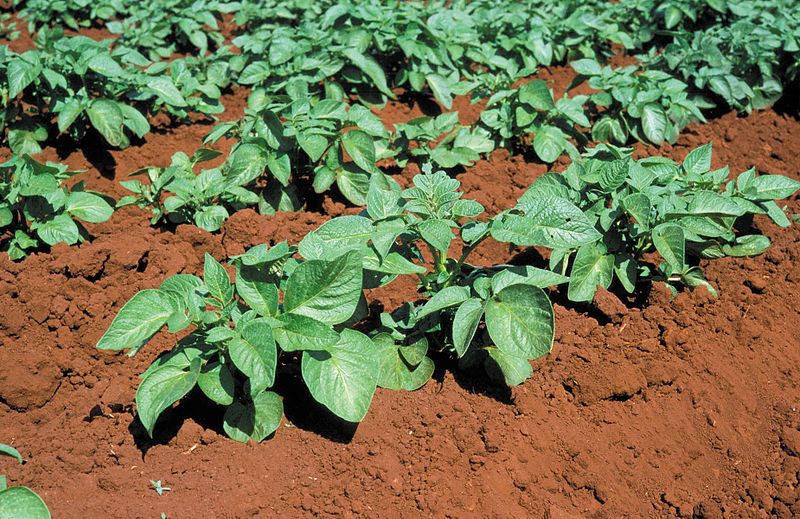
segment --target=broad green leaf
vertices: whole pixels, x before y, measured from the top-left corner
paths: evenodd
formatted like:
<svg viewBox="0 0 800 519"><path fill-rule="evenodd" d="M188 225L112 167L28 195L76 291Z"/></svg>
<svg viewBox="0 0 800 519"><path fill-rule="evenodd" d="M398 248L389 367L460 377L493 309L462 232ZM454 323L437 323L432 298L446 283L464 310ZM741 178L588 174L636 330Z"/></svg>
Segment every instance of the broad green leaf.
<svg viewBox="0 0 800 519"><path fill-rule="evenodd" d="M229 405L233 403L235 387L235 383L234 378L227 366L216 361L215 363L204 366L198 376L197 384L205 395L213 401L221 405Z"/></svg>
<svg viewBox="0 0 800 519"><path fill-rule="evenodd" d="M427 74L425 78L435 97L447 110L451 110L453 101L452 94L452 83L446 78L437 74Z"/></svg>
<svg viewBox="0 0 800 519"><path fill-rule="evenodd" d="M508 354L529 359L536 359L546 354L551 350L554 336L554 316L552 306L547 296L542 289L529 285L512 285L506 287L486 303L485 314L486 328L492 340L499 349Z"/></svg>
<svg viewBox="0 0 800 519"><path fill-rule="evenodd" d="M227 407L223 419L223 428L226 434L233 440L245 443L250 439L255 430L255 407L252 401L243 401L237 400Z"/></svg>
<svg viewBox="0 0 800 519"><path fill-rule="evenodd" d="M59 188L59 182L52 174L46 173L32 175L27 182L20 187L19 193L24 196L33 196L37 195L46 196L50 194L54 191Z"/></svg>
<svg viewBox="0 0 800 519"><path fill-rule="evenodd" d="M58 115L58 122L57 126L60 133L68 129L77 118L85 110L85 105L76 98L70 98L61 103L56 105L55 111Z"/></svg>
<svg viewBox="0 0 800 519"><path fill-rule="evenodd" d="M67 199L65 210L73 216L85 221L94 223L103 222L109 219L113 213L113 209L102 197L86 192L77 191L71 193Z"/></svg>
<svg viewBox="0 0 800 519"><path fill-rule="evenodd" d="M381 365L375 346L369 338L361 333L348 329L344 329L337 345L325 351L304 351L302 361L302 376L313 397L342 419L354 422L362 421L367 412L377 385Z"/></svg>
<svg viewBox="0 0 800 519"><path fill-rule="evenodd" d="M64 242L71 245L76 243L80 237L79 229L68 213L61 213L50 219L38 223L36 230L40 239L49 245L53 245L59 242Z"/></svg>
<svg viewBox="0 0 800 519"><path fill-rule="evenodd" d="M106 99L94 99L86 110L91 123L106 140L111 146L120 147L126 140L123 131L124 118L122 112L116 102Z"/></svg>
<svg viewBox="0 0 800 519"><path fill-rule="evenodd" d="M651 203L649 198L645 195L641 193L633 193L622 199L622 205L625 211L629 213L640 226L644 229L648 229L650 224Z"/></svg>
<svg viewBox="0 0 800 519"><path fill-rule="evenodd" d="M117 350L128 348L132 348L131 354L135 354L168 320L173 311L172 305L169 297L158 290L152 289L146 289L139 292L124 305L112 322L109 328L100 339L97 344L97 348Z"/></svg>
<svg viewBox="0 0 800 519"><path fill-rule="evenodd" d="M283 323L273 328L273 333L281 349L288 352L303 350L325 350L336 344L339 340L339 334L328 325L310 317L291 313L281 315L277 318Z"/></svg>
<svg viewBox="0 0 800 519"><path fill-rule="evenodd" d="M440 219L430 219L422 221L418 226L418 231L423 240L431 244L437 250L444 254L447 254L452 239L455 238L447 221Z"/></svg>
<svg viewBox="0 0 800 519"><path fill-rule="evenodd" d="M386 80L386 74L379 64L370 56L360 53L357 49L351 48L346 48L341 53L352 62L352 64L364 72L373 82L380 92L392 99L397 99L388 87Z"/></svg>
<svg viewBox="0 0 800 519"><path fill-rule="evenodd" d="M461 304L457 310L454 317L452 327L452 335L454 348L459 358L465 354L470 345L479 325L484 313L485 303L480 299L472 297Z"/></svg>
<svg viewBox="0 0 800 519"><path fill-rule="evenodd" d="M288 278L284 298L284 311L314 318L326 324L338 324L347 320L354 312L361 294L362 282L362 259L359 251L349 251L332 261L312 260L301 263Z"/></svg>
<svg viewBox="0 0 800 519"><path fill-rule="evenodd" d="M234 288L231 282L230 277L226 269L209 254L206 252L204 266L204 282L209 291L210 295L221 303L222 307L227 306L233 300Z"/></svg>
<svg viewBox="0 0 800 519"><path fill-rule="evenodd" d="M530 266L512 266L505 269L494 275L491 279L491 285L493 293L497 294L508 286L516 284L523 284L535 286L541 288L545 288L567 282L569 278L555 272Z"/></svg>
<svg viewBox="0 0 800 519"><path fill-rule="evenodd" d="M755 194L746 196L750 199L767 200L779 200L793 195L800 187L800 182L794 180L780 175L761 175L753 179L752 185L755 189Z"/></svg>
<svg viewBox="0 0 800 519"><path fill-rule="evenodd" d="M372 339L380 362L380 370L377 384L381 387L394 390L405 390L410 391L418 389L424 385L432 376L434 369L434 364L429 357L424 357L416 366L410 366L403 358L400 353L399 347L389 333L381 333Z"/></svg>
<svg viewBox="0 0 800 519"><path fill-rule="evenodd" d="M571 67L579 74L589 76L598 75L602 75L602 68L596 60L587 58L577 60L570 63Z"/></svg>
<svg viewBox="0 0 800 519"><path fill-rule="evenodd" d="M209 232L214 232L218 230L229 215L226 209L223 206L216 205L205 207L194 215L194 223L199 227ZM166 200L179 198L177 197L171 197Z"/></svg>
<svg viewBox="0 0 800 519"><path fill-rule="evenodd" d="M634 292L638 274L638 266L636 260L632 257L628 255L617 255L614 259L614 271L619 281L628 293L632 293Z"/></svg>
<svg viewBox="0 0 800 519"><path fill-rule="evenodd" d="M117 105L123 116L123 125L131 130L137 137L141 138L145 135L150 132L150 125L148 121L137 108L124 104L119 103ZM59 117L59 124L60 122L60 115Z"/></svg>
<svg viewBox="0 0 800 519"><path fill-rule="evenodd" d="M197 384L199 372L194 370L186 371L176 366L166 365L149 374L141 383L138 388L136 394L137 411L140 419L150 437L152 437L154 425L161 413L183 397Z"/></svg>
<svg viewBox="0 0 800 519"><path fill-rule="evenodd" d="M565 135L560 129L552 126L544 126L535 131L533 146L536 153L542 161L549 163L555 162L564 151L567 143Z"/></svg>
<svg viewBox="0 0 800 519"><path fill-rule="evenodd" d="M613 276L614 256L603 252L596 244L582 246L577 251L571 271L568 289L568 298L573 301L591 301L598 285L606 289L610 286Z"/></svg>
<svg viewBox="0 0 800 519"><path fill-rule="evenodd" d="M683 231L678 225L665 223L657 226L652 230L652 237L653 243L659 253L674 271L681 272L685 264L685 240Z"/></svg>
<svg viewBox="0 0 800 519"><path fill-rule="evenodd" d="M493 237L502 242L510 242L522 246L543 246L551 248L573 248L599 240L601 236L583 212L573 204L565 199L554 197L529 198L525 204L517 207L525 213L525 216L511 215L494 221L491 231Z"/></svg>
<svg viewBox="0 0 800 519"><path fill-rule="evenodd" d="M629 169L629 159L620 160L606 161L602 162L598 170L600 187L607 192L613 192L625 183Z"/></svg>
<svg viewBox="0 0 800 519"><path fill-rule="evenodd" d="M403 207L404 203L398 191L382 188L375 179L380 178L376 175L371 179L370 186L367 196L366 204L367 210L371 218L376 221L386 218L403 214Z"/></svg>
<svg viewBox="0 0 800 519"><path fill-rule="evenodd" d="M760 203L766 210L768 215L773 221L775 223L781 227L787 227L791 224L785 213L774 201L766 201Z"/></svg>
<svg viewBox="0 0 800 519"><path fill-rule="evenodd" d="M501 379L509 386L515 386L520 384L529 378L532 373L532 368L528 359L523 357L516 356L505 352L499 348L486 348L488 356L484 362L487 373L494 378Z"/></svg>
<svg viewBox="0 0 800 519"><path fill-rule="evenodd" d="M14 486L0 491L0 519L50 519L51 515L43 500L34 492L28 488L23 486Z"/></svg>
<svg viewBox="0 0 800 519"><path fill-rule="evenodd" d="M723 244L722 249L725 255L737 257L740 256L754 256L764 252L770 247L770 239L762 235L748 235L737 237L734 244Z"/></svg>
<svg viewBox="0 0 800 519"><path fill-rule="evenodd" d="M647 139L654 144L659 145L663 143L666 137L667 123L668 123L666 114L661 106L655 103L648 103L642 107L641 116L641 120L642 128Z"/></svg>
<svg viewBox="0 0 800 519"><path fill-rule="evenodd" d="M241 331L241 336L231 340L228 345L228 351L235 366L250 379L250 386L251 396L256 394L271 386L274 382L275 373L277 364L277 352L271 326L260 317L247 323Z"/></svg>
<svg viewBox="0 0 800 519"><path fill-rule="evenodd" d="M167 104L176 107L183 107L187 105L186 101L180 91L179 91L171 80L165 77L154 77L147 82L147 87L151 89L157 94L159 98Z"/></svg>
<svg viewBox="0 0 800 519"><path fill-rule="evenodd" d="M94 55L87 63L88 68L108 78L112 81L117 80L124 75L124 71L120 65L107 53Z"/></svg>
<svg viewBox="0 0 800 519"><path fill-rule="evenodd" d="M549 111L554 109L555 105L552 94L549 89L546 82L541 80L533 80L519 87L519 101L530 105L539 110Z"/></svg>
<svg viewBox="0 0 800 519"><path fill-rule="evenodd" d="M9 99L14 99L39 75L42 69L41 65L34 65L27 62L22 59L13 59L8 62L6 74L8 85L8 95Z"/></svg>
<svg viewBox="0 0 800 519"><path fill-rule="evenodd" d="M275 283L260 280L254 275L249 275L250 269L246 266L238 266L235 282L236 291L243 300L255 311L262 316L276 317L278 312L279 296L279 291ZM259 271L255 270L253 272L257 273Z"/></svg>
<svg viewBox="0 0 800 519"><path fill-rule="evenodd" d="M708 143L689 152L684 160L683 165L684 170L688 173L701 174L708 172L711 166L712 148L712 143Z"/></svg>
<svg viewBox="0 0 800 519"><path fill-rule="evenodd" d="M261 147L255 144L245 143L236 148L228 159L229 169L227 175L228 182L232 185L244 185L258 178L264 171L267 165L267 159Z"/></svg>
<svg viewBox="0 0 800 519"><path fill-rule="evenodd" d="M376 157L373 139L365 132L357 129L353 129L344 133L341 139L344 149L347 153L360 168L368 172L373 172L376 168Z"/></svg>
<svg viewBox="0 0 800 519"><path fill-rule="evenodd" d="M420 265L415 264L397 252L391 252L387 254L383 258L379 258L373 250L364 253L362 266L366 270L396 275L411 274L425 274L426 268Z"/></svg>
<svg viewBox="0 0 800 519"><path fill-rule="evenodd" d="M253 404L255 408L254 427L253 431L250 436L254 441L260 442L278 429L283 417L283 403L279 395L271 391L265 391L253 398Z"/></svg>
<svg viewBox="0 0 800 519"><path fill-rule="evenodd" d="M298 251L305 259L329 259L337 257L349 250L356 249L360 250L364 248L374 232L373 225L369 218L357 215L345 215L327 221L301 241L298 247ZM309 235L313 233L313 239Z"/></svg>
<svg viewBox="0 0 800 519"><path fill-rule="evenodd" d="M415 318L419 320L433 313L452 306L458 305L470 298L470 291L468 287L460 286L449 286L434 294L415 314Z"/></svg>

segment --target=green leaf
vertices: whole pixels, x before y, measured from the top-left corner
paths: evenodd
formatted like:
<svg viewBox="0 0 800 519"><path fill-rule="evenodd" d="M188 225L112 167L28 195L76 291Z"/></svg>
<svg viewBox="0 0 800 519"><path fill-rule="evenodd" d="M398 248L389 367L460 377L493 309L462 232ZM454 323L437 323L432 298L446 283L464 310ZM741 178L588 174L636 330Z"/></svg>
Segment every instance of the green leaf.
<svg viewBox="0 0 800 519"><path fill-rule="evenodd" d="M755 200L777 200L789 197L795 193L800 187L800 182L794 180L780 175L761 175L753 179L752 184L755 190L755 194L749 194L745 195L748 199Z"/></svg>
<svg viewBox="0 0 800 519"><path fill-rule="evenodd" d="M362 421L367 412L377 385L378 377L380 373L380 361L373 343L365 334L348 329L344 329L338 343L326 351L307 351L302 354L302 376L313 397L342 419L354 422Z"/></svg>
<svg viewBox="0 0 800 519"><path fill-rule="evenodd" d="M305 259L332 259L351 249L363 249L374 232L371 219L358 215L346 215L335 218L324 223L317 229L305 237L298 246L298 251Z"/></svg>
<svg viewBox="0 0 800 519"><path fill-rule="evenodd" d="M525 216L510 215L502 219L495 219L491 229L492 236L498 241L509 242L522 246L542 246L552 248L573 248L599 240L601 236L583 212L569 201L556 197L532 197L516 207L525 213Z"/></svg>
<svg viewBox="0 0 800 519"><path fill-rule="evenodd" d="M112 322L109 328L100 339L96 348L118 350L132 347L131 355L136 353L168 320L173 311L172 305L169 297L158 290L152 289L146 289L139 292L124 305Z"/></svg>
<svg viewBox="0 0 800 519"><path fill-rule="evenodd" d="M433 313L452 306L458 305L470 298L470 288L462 286L449 286L434 294L415 314L415 318L419 320Z"/></svg>
<svg viewBox="0 0 800 519"><path fill-rule="evenodd" d="M381 333L372 339L375 346L377 355L380 361L380 371L378 379L378 386L389 389L413 391L420 388L429 380L433 373L435 365L429 357L423 357L417 365L411 366L406 362L400 353L400 347L388 333Z"/></svg>
<svg viewBox="0 0 800 519"><path fill-rule="evenodd" d="M224 418L223 428L230 438L245 444L250 439L260 442L277 430L283 417L283 404L281 398L276 393L269 391L264 391L255 396L251 401L237 401L227 408Z"/></svg>
<svg viewBox="0 0 800 519"><path fill-rule="evenodd" d="M277 317L282 324L273 328L273 333L282 350L289 352L301 350L325 350L335 345L339 340L339 334L330 326L310 317L296 314L284 314Z"/></svg>
<svg viewBox="0 0 800 519"><path fill-rule="evenodd" d="M277 351L271 326L262 318L258 318L245 324L240 336L231 340L228 345L228 351L235 366L250 379L250 391L253 396L274 384L275 373L277 364Z"/></svg>
<svg viewBox="0 0 800 519"><path fill-rule="evenodd" d="M727 256L741 257L742 256L754 256L764 252L770 247L770 239L762 235L748 235L737 237L734 244L723 244L722 249Z"/></svg>
<svg viewBox="0 0 800 519"><path fill-rule="evenodd" d="M112 80L117 80L124 75L124 71L120 65L107 53L94 55L87 63L88 68Z"/></svg>
<svg viewBox="0 0 800 519"><path fill-rule="evenodd" d="M470 345L479 325L484 313L485 305L484 301L473 297L463 302L456 311L453 321L452 330L453 345L459 358L464 356Z"/></svg>
<svg viewBox="0 0 800 519"><path fill-rule="evenodd" d="M600 65L596 60L587 58L577 60L570 63L571 67L579 74L589 76L598 75L602 75L602 69Z"/></svg>
<svg viewBox="0 0 800 519"><path fill-rule="evenodd" d="M622 206L634 219L637 223L645 229L649 229L650 221L651 203L649 198L645 195L641 193L633 193L622 199Z"/></svg>
<svg viewBox="0 0 800 519"><path fill-rule="evenodd" d="M652 237L653 243L659 253L675 272L682 272L685 264L685 242L683 230L679 226L674 224L665 223L657 226L652 230Z"/></svg>
<svg viewBox="0 0 800 519"><path fill-rule="evenodd" d="M522 284L545 288L567 282L569 278L555 272L530 266L513 266L505 269L494 275L491 279L491 285L493 293L497 294L508 286L516 284Z"/></svg>
<svg viewBox="0 0 800 519"><path fill-rule="evenodd" d="M567 141L563 132L558 128L551 126L543 126L535 132L533 143L534 150L542 161L549 163L555 162L565 149Z"/></svg>
<svg viewBox="0 0 800 519"><path fill-rule="evenodd" d="M341 139L344 149L347 153L360 168L368 172L376 171L376 156L374 143L372 138L364 131L354 129L344 133Z"/></svg>
<svg viewBox="0 0 800 519"><path fill-rule="evenodd" d="M403 207L404 203L399 192L394 190L384 189L380 186L377 180L380 176L376 175L371 180L366 202L367 211L372 219L377 221L386 218L403 214Z"/></svg>
<svg viewBox="0 0 800 519"><path fill-rule="evenodd" d="M614 259L614 271L620 282L628 293L633 293L635 289L638 274L637 271L637 263L635 259L628 255L617 255Z"/></svg>
<svg viewBox="0 0 800 519"><path fill-rule="evenodd" d="M20 187L19 193L23 196L33 196L37 195L46 196L59 188L59 182L52 174L46 173L42 173L31 176L29 180Z"/></svg>
<svg viewBox="0 0 800 519"><path fill-rule="evenodd" d="M362 206L366 205L366 197L369 189L370 181L370 177L360 171L355 171L347 167L347 163L336 175L336 182L338 187L341 192L349 201L355 205Z"/></svg>
<svg viewBox="0 0 800 519"><path fill-rule="evenodd" d="M8 95L9 99L14 99L39 75L42 69L41 65L33 65L21 59L13 59L8 62L6 74L8 85Z"/></svg>
<svg viewBox="0 0 800 519"><path fill-rule="evenodd" d="M364 72L373 82L380 92L392 99L397 99L388 87L386 80L386 74L377 61L370 56L362 54L355 48L346 48L341 53L352 62L352 64Z"/></svg>
<svg viewBox="0 0 800 519"><path fill-rule="evenodd" d="M446 220L438 219L430 219L422 221L418 226L418 231L423 240L431 244L437 250L444 254L447 254L451 240L455 237L452 232L449 224Z"/></svg>
<svg viewBox="0 0 800 519"><path fill-rule="evenodd" d="M106 99L94 99L86 110L91 123L106 140L111 146L120 147L127 140L124 135L123 130L124 117L116 102Z"/></svg>
<svg viewBox="0 0 800 519"><path fill-rule="evenodd" d="M666 114L661 106L655 103L648 103L642 107L641 120L643 131L648 140L654 144L661 145L664 141L666 137L667 123L668 123Z"/></svg>
<svg viewBox="0 0 800 519"><path fill-rule="evenodd" d="M613 277L614 256L603 252L599 246L593 244L580 247L576 254L572 268L568 288L568 296L571 301L592 301L597 285L607 289L610 285Z"/></svg>
<svg viewBox="0 0 800 519"><path fill-rule="evenodd" d="M77 191L70 194L67 199L65 210L73 216L85 221L95 223L103 222L109 219L113 213L113 208L101 197L91 193Z"/></svg>
<svg viewBox="0 0 800 519"><path fill-rule="evenodd" d="M689 152L684 160L683 165L684 170L688 173L692 173L700 175L709 171L711 166L712 150L712 143L708 143Z"/></svg>
<svg viewBox="0 0 800 519"><path fill-rule="evenodd" d="M447 110L451 110L453 101L451 88L452 88L451 82L446 78L437 74L427 74L425 78L435 97Z"/></svg>
<svg viewBox="0 0 800 519"><path fill-rule="evenodd" d="M630 159L623 160L603 161L598 169L599 181L600 187L605 191L609 193L617 189L624 184L628 175Z"/></svg>
<svg viewBox="0 0 800 519"><path fill-rule="evenodd" d="M23 464L23 459L21 455L18 450L8 445L4 444L0 444L0 455L4 455L18 459L19 464Z"/></svg>
<svg viewBox="0 0 800 519"><path fill-rule="evenodd" d="M171 80L165 77L154 77L148 81L147 86L150 90L151 88L163 102L174 107L182 107L187 106L186 100Z"/></svg>
<svg viewBox="0 0 800 519"><path fill-rule="evenodd" d="M238 266L235 282L236 291L248 305L260 315L263 316L276 317L278 312L279 296L279 289L274 283L258 280L255 275L250 276L250 269L245 266Z"/></svg>
<svg viewBox="0 0 800 519"><path fill-rule="evenodd" d="M530 105L539 110L549 111L554 109L555 105L552 94L549 89L546 82L542 80L534 80L522 85L519 89L519 101Z"/></svg>
<svg viewBox="0 0 800 519"><path fill-rule="evenodd" d="M36 229L38 237L49 245L53 245L59 242L64 242L71 245L76 243L80 237L79 229L68 213L61 213L50 219L39 222Z"/></svg>
<svg viewBox="0 0 800 519"><path fill-rule="evenodd" d="M170 365L166 365L150 373L139 386L136 393L136 402L139 418L151 438L154 426L157 419L163 411L185 396L197 383L199 372L194 370L186 371L179 367Z"/></svg>
<svg viewBox="0 0 800 519"><path fill-rule="evenodd" d="M229 405L233 403L235 387L235 382L229 368L225 365L218 362L207 365L203 367L198 377L197 384L205 395L213 401L221 405Z"/></svg>
<svg viewBox="0 0 800 519"><path fill-rule="evenodd" d="M512 285L505 288L486 304L485 314L486 328L492 340L499 349L508 354L529 359L535 359L547 354L551 350L554 336L554 316L552 306L547 296L542 289L529 285Z"/></svg>
<svg viewBox="0 0 800 519"><path fill-rule="evenodd" d="M16 486L0 491L0 519L51 519L50 513L44 502L36 493L24 486Z"/></svg>
<svg viewBox="0 0 800 519"><path fill-rule="evenodd" d="M206 252L204 267L204 282L211 296L221 303L221 308L230 304L233 298L234 288L231 282L230 277L226 269L209 254Z"/></svg>
<svg viewBox="0 0 800 519"><path fill-rule="evenodd" d="M229 170L227 174L228 182L232 185L245 185L261 176L267 166L267 160L260 146L253 144L245 143L236 148L228 159Z"/></svg>
<svg viewBox="0 0 800 519"><path fill-rule="evenodd" d="M362 259L359 251L349 251L332 261L312 260L301 263L287 279L284 301L284 311L314 318L326 324L338 324L348 320L355 310L361 295L362 281Z"/></svg>
<svg viewBox="0 0 800 519"><path fill-rule="evenodd" d="M520 384L529 378L532 373L532 368L528 359L509 354L498 348L487 348L488 357L484 361L485 368L490 377L497 379L502 379L508 386L515 386Z"/></svg>

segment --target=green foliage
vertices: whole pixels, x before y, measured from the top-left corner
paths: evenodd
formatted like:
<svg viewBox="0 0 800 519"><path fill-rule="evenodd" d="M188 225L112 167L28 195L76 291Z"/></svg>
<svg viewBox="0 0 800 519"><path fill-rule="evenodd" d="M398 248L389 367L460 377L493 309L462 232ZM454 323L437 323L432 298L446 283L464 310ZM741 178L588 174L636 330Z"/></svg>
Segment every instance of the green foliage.
<svg viewBox="0 0 800 519"><path fill-rule="evenodd" d="M163 109L178 120L187 117L190 112L219 113L222 109L217 100L221 92L214 85L202 84L197 80L185 77L186 61L182 60L169 65L165 63L153 64L136 51L124 46L109 50L110 40L98 42L82 36L65 37L61 29L48 30L42 29L35 38L36 48L20 54L13 53L6 47L0 47L0 89L3 95L0 123L8 132L8 142L14 152L20 154L35 154L41 151L40 142L46 139L57 117L57 132L68 132L74 139L81 139L90 126L100 133L109 145L123 148L129 145L131 134L140 138L150 131L150 126L146 116ZM169 67L171 75L163 73Z"/></svg>
<svg viewBox="0 0 800 519"><path fill-rule="evenodd" d="M262 172L252 168L248 157L233 153L221 167L202 170L199 174L194 174L195 165L215 159L222 153L201 147L190 157L182 152L174 153L170 167L165 168L149 167L133 172L128 176L146 176L150 183L137 180L122 181L121 185L134 193L119 200L117 207L132 205L150 209L152 213L151 224L155 225L163 220L175 223L191 222L201 228L211 232L218 230L230 214L229 210L235 210L251 205L263 203L265 195L255 184Z"/></svg>
<svg viewBox="0 0 800 519"><path fill-rule="evenodd" d="M615 278L626 291L633 292L640 280L664 281L672 287L705 285L713 295L717 292L705 280L697 259L760 254L770 246L769 238L759 234L746 234L747 227L737 227L743 216L754 214L767 214L778 226L789 226L788 218L773 200L789 197L800 187L800 183L779 175L755 175L754 169L741 173L735 180L728 180L728 167L711 171L711 143L690 152L681 165L659 156L634 161L630 156L633 149L602 145L587 152L582 160L574 161L563 174L548 173L534 182L498 230L504 238L506 232L524 233L528 240L516 240L519 245L546 245L554 249L550 259L551 270L569 275L568 296L572 301L592 301L597 285L608 288ZM530 219L551 211L560 222L569 222L570 233L555 233L548 227L539 232ZM663 260L656 267L648 263L647 253L657 252ZM558 206L568 203L578 207L583 213L569 214Z"/></svg>
<svg viewBox="0 0 800 519"><path fill-rule="evenodd" d="M67 170L67 166L53 163L42 164L26 155L22 157L15 155L7 162L0 165L0 231L2 235L2 250L8 253L12 260L22 259L31 251L42 246L65 242L71 245L84 240L88 235L85 229L77 220L95 223L106 221L112 216L113 209L105 195L85 190L84 182L77 183L70 189L63 185L65 180L80 172Z"/></svg>
<svg viewBox="0 0 800 519"><path fill-rule="evenodd" d="M47 507L42 499L34 492L25 486L7 487L6 476L0 474L0 519L50 519L51 516ZM10 456L16 458L21 465L23 461L19 452L12 447L4 444L0 444L0 455Z"/></svg>
<svg viewBox="0 0 800 519"><path fill-rule="evenodd" d="M317 194L326 191L335 183L339 190L348 200L357 205L364 205L372 175L384 175L376 167L377 160L386 155L390 135L379 118L362 105L349 106L343 101L325 99L318 101L303 95L294 100L283 97L271 98L262 90L257 90L250 96L250 107L240 121L219 124L205 140L214 141L226 134L235 136L240 140L231 153L231 164L241 164L241 176L254 179L267 171L271 180L269 198L265 195L260 206L262 214L297 207L291 182L303 178L309 178Z"/></svg>
<svg viewBox="0 0 800 519"><path fill-rule="evenodd" d="M631 135L640 141L660 145L665 142L674 143L681 129L694 121L707 122L700 109L713 108L714 104L697 94L691 94L687 84L663 71L643 69L634 65L619 68L601 67L595 60L583 59L572 63L572 67L578 74L570 86L575 86L588 79L588 85L599 92L589 96L589 107L602 107L602 115L592 124L592 139L601 142L614 142L624 146Z"/></svg>
<svg viewBox="0 0 800 519"><path fill-rule="evenodd" d="M479 203L460 199L459 181L429 171L414 178L414 186L404 191L384 177L372 176L364 213L334 218L306 236L296 249L283 242L271 248L260 244L230 261L237 274L232 282L227 269L207 254L203 278L183 274L170 277L158 288L141 291L124 305L96 346L102 349L129 349L132 356L166 325L170 333L192 330L144 372L136 397L139 418L151 436L160 414L196 387L215 403L225 407L224 429L235 441L262 440L277 430L282 418L282 401L271 389L279 366L300 352L302 378L314 398L344 420L357 422L364 418L376 387L412 390L424 385L435 369L428 348L483 362L489 372L512 384L521 383L531 371L527 362L549 352L553 341L553 310L543 288L567 279L542 269L509 266L475 267L464 261L479 243L489 236L492 222L473 220L484 212ZM427 302L417 307L409 303L391 314L382 314L379 327L366 335L351 328L367 314L363 290L385 285L401 275L416 275ZM452 229L457 229L465 245L458 259L447 258L454 236ZM429 259L431 271L417 262ZM477 334L481 322L485 322L486 333ZM419 250L423 245L428 251L427 259Z"/></svg>
<svg viewBox="0 0 800 519"><path fill-rule="evenodd" d="M586 127L591 125L584 112L583 103L587 100L586 96L565 97L555 101L552 92L543 80L533 80L514 90L500 90L490 97L486 109L481 114L478 126L491 135L497 146L512 147L521 137L532 135L532 147L536 154L542 161L551 163L567 150L576 155L577 151L568 138L573 138L581 142L585 141L583 134L576 130L576 125Z"/></svg>

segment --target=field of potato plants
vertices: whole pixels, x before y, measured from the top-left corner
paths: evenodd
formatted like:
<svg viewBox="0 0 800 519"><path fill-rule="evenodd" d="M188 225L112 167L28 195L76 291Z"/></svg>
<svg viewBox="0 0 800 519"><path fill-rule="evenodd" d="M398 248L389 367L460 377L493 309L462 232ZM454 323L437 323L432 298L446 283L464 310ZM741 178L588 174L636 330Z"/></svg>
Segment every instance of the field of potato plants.
<svg viewBox="0 0 800 519"><path fill-rule="evenodd" d="M409 517L494 518L800 518L800 149L800 4L792 0L633 0L629 2L550 0L215 0L5 0L0 12L0 519L81 518Z"/></svg>

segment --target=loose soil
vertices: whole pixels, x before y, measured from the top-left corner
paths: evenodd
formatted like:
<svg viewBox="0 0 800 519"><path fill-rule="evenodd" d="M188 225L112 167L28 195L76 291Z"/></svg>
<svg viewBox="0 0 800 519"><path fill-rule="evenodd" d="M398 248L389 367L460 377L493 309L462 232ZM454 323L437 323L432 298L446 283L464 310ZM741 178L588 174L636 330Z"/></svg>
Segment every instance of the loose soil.
<svg viewBox="0 0 800 519"><path fill-rule="evenodd" d="M139 423L133 403L139 373L172 343L164 332L135 357L97 350L94 345L120 307L138 290L155 287L167 276L179 273L200 274L206 251L221 261L257 243L294 242L330 217L359 210L328 196L308 211L263 217L248 209L233 215L215 235L186 224L162 230L148 226L148 213L130 206L117 212L109 222L87 226L94 239L77 247L57 246L17 264L0 254L0 439L18 449L27 462L0 461L11 485L27 485L41 495L56 518L181 518L318 517L591 518L642 517L800 517L800 312L794 303L800 298L800 231L796 225L784 230L758 215L751 224L772 239L773 248L759 257L716 260L702 266L721 295L716 300L703 288L674 297L659 284L633 297L601 290L593 305L570 304L561 290L551 292L557 318L553 353L535 362L533 378L515 388L498 387L477 373L463 373L445 359L437 359L437 371L425 387L412 393L378 390L366 419L358 426L340 421L313 401L293 369L281 370L276 383L287 413L283 424L270 440L244 445L224 437L220 409L194 393L162 416L152 441ZM741 118L732 113L686 129L674 146L640 147L636 154L661 154L680 161L693 147L714 140L713 168L728 164L734 174L754 166L763 173L779 173L800 180L800 123L794 118L769 109ZM80 176L92 188L118 197L126 193L117 182L143 166L167 166L174 151L192 153L212 126L205 124L171 126L164 121L142 142L123 151L57 141L39 157L88 171ZM457 174L467 197L478 199L491 214L511 206L530 182L548 170L563 171L566 161L549 166L498 150L488 159ZM543 263L542 250L486 246L478 250L476 263ZM368 293L373 314L419 297L412 283L402 283ZM390 124L439 110L432 102L404 97L378 112ZM239 118L245 105L246 91L226 95L224 120ZM478 108L459 98L455 104L465 123L477 117ZM564 88L570 71L555 68L542 74ZM149 482L156 479L172 489L159 496ZM416 169L412 165L396 177L407 185ZM800 199L787 200L789 213L800 213ZM224 140L212 147L226 152L232 143Z"/></svg>

